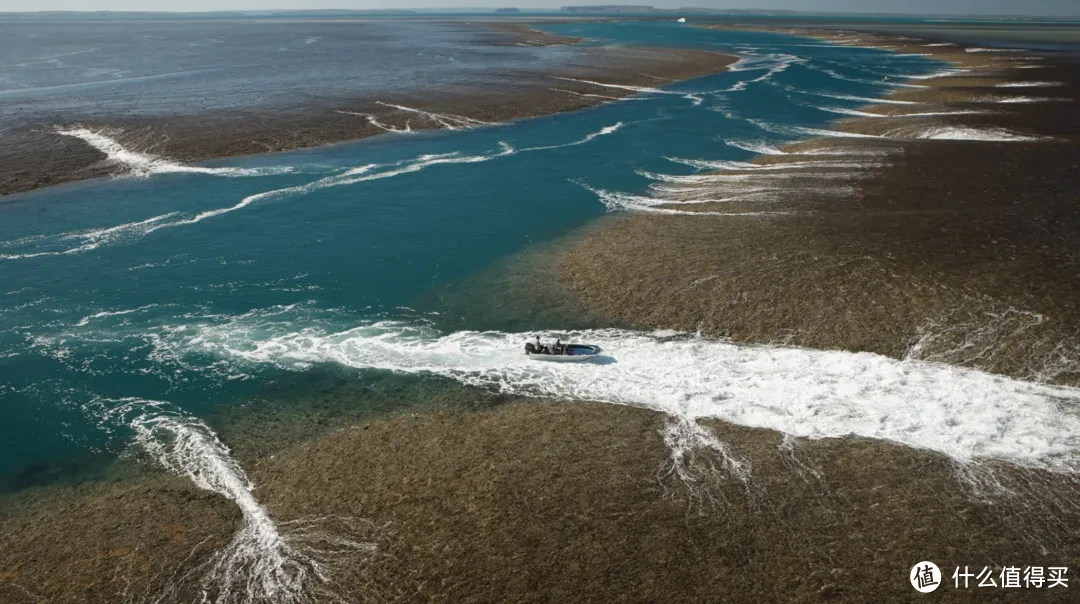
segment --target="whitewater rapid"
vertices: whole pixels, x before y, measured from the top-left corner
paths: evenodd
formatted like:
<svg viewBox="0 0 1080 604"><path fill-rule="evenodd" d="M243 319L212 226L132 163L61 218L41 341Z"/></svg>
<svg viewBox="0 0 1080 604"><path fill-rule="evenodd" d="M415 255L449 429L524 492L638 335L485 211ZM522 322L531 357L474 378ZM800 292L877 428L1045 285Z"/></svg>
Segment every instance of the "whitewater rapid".
<svg viewBox="0 0 1080 604"><path fill-rule="evenodd" d="M400 322L378 322L333 332L322 327L297 328L277 318L260 319L256 312L222 324L200 326L169 337L175 354L208 354L235 362L300 371L318 363L334 363L350 367L436 375L509 394L643 406L689 422L712 418L805 438L867 437L937 452L963 463L987 459L1007 461L1021 466L1067 472L1080 472L1080 418L1074 406L1080 402L1080 389L1021 381L965 368L858 353L771 346L745 346L683 334L657 334L613 329L569 332L516 333L463 331L444 335L427 326ZM594 363L558 364L528 360L521 350L522 343L536 336L600 345L609 356Z"/></svg>

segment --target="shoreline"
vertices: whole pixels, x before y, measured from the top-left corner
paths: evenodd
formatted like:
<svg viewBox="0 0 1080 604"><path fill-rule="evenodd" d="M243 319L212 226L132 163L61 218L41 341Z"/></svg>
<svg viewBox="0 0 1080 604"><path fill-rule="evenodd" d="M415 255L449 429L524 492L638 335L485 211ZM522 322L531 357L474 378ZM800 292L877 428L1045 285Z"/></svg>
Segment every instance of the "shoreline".
<svg viewBox="0 0 1080 604"><path fill-rule="evenodd" d="M55 133L55 127L80 127L108 137L128 150L188 164L242 156L290 151L354 141L380 134L469 127L566 112L589 107L634 94L633 87L667 84L723 71L738 58L708 51L638 47L596 48L584 48L572 63L541 72L494 73L479 91L475 85L406 92L387 92L374 96L361 93L352 99L326 99L309 106L272 108L270 114L254 109L152 119L109 116L67 124L42 124L21 128L0 153L0 164L7 168L0 180L0 203L5 196L68 182L123 174L129 169L80 139ZM475 23L495 38L484 43L499 45L552 46L575 44L578 39L541 33L525 23ZM648 75L649 70L664 73L664 77Z"/></svg>
<svg viewBox="0 0 1080 604"><path fill-rule="evenodd" d="M746 161L770 170L732 168L720 171L740 181L666 185L664 208L721 215L630 214L587 240L562 258L562 282L604 312L641 326L702 333L748 343L782 343L811 348L874 352L888 356L946 362L1028 379L1080 386L1080 365L1071 351L1080 351L1077 264L1071 245L1080 243L1080 223L1067 192L1076 181L1069 168L1080 153L1080 122L1071 110L1080 94L1080 83L1068 58L1030 59L1031 53L965 52L966 46L925 46L939 41L845 31L774 28L774 33L800 32L849 45L928 55L956 66L948 72L907 82L881 100L855 110L867 115L837 119L828 133L769 150ZM1061 98L1056 101L1021 103L987 102L1011 96ZM1047 220L1056 225L1051 246L1045 238ZM779 192L760 196L754 190L771 186ZM681 202L724 197L721 203ZM1040 69L1015 69L1037 61Z"/></svg>

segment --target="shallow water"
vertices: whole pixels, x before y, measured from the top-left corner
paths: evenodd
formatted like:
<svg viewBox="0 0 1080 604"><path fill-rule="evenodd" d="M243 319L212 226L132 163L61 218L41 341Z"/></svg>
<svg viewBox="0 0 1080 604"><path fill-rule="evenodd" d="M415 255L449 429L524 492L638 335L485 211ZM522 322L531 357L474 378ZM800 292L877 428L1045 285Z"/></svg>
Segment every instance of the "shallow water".
<svg viewBox="0 0 1080 604"><path fill-rule="evenodd" d="M593 23L550 26L552 32L587 37L590 44L670 45L737 53L745 58L729 72L655 89L587 110L505 124L473 124L441 116L454 129L382 136L332 147L186 166L114 144L107 131L67 131L130 167L131 177L73 184L11 197L0 208L0 415L0 443L13 454L0 459L0 477L8 489L80 475L91 452L105 459L128 448L134 434L131 422L111 410L135 400L165 401L170 413L213 421L227 405L233 427L243 408L280 384L302 382L298 375L337 374L346 366L357 383L385 379L387 365L326 355L294 362L260 357L266 341L319 342L329 335L387 320L428 333L491 329L524 332L541 328L573 329L599 326L597 317L580 315L571 303L551 313L521 313L537 290L491 282L511 279L491 266L554 241L610 211L658 211L640 200L658 175L677 177L695 174L694 162L736 161L826 127L838 108L853 109L893 88L884 81L941 69L924 58L829 45L786 36L701 30L668 23ZM445 384L446 372L435 367L418 377ZM483 374L500 384L500 364L478 369ZM304 40L308 30L281 23L295 40ZM547 388L541 394L574 397L576 389ZM516 336L505 336L506 355L514 355ZM712 397L715 383L698 385ZM295 85L284 75L279 87ZM227 424L220 437L229 443Z"/></svg>
<svg viewBox="0 0 1080 604"><path fill-rule="evenodd" d="M492 34L432 21L402 20L389 27L383 22L367 20L285 22L262 19L165 19L149 21L107 20L32 20L15 23L0 20L0 129L45 124L60 118L68 122L99 116L152 117L200 114L209 111L299 108L338 99L436 86L460 85L490 80L492 71L541 69L576 52L568 48L543 49L489 44Z"/></svg>

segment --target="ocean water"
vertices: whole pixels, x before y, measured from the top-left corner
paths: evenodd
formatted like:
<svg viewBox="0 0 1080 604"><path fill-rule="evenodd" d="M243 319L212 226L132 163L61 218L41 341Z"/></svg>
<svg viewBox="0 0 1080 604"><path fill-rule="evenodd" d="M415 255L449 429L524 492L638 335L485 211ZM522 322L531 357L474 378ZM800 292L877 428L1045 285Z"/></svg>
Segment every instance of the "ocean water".
<svg viewBox="0 0 1080 604"><path fill-rule="evenodd" d="M207 111L303 108L314 104L372 94L415 91L418 86L474 85L498 72L539 70L554 62L565 61L577 51L569 48L544 49L492 44L500 35L444 22L425 20L395 20L392 27L377 19L317 20L165 17L151 20L39 19L0 22L0 131L101 117L155 117L199 114Z"/></svg>
<svg viewBox="0 0 1080 604"><path fill-rule="evenodd" d="M547 25L552 32L587 37L587 43L690 47L736 53L743 58L730 71L659 88L641 88L634 96L577 112L496 125L441 116L453 128L409 134L391 133L354 143L190 166L117 145L106 132L78 128L76 119L56 117L57 136L76 136L129 168L128 177L76 183L6 198L0 206L0 442L0 485L7 490L89 476L92 470L134 447L148 448L170 470L205 477L199 467L240 474L224 446L244 433L234 423L271 391L297 392L301 384L350 384L353 392L399 380L415 393L449 383L483 391L652 406L681 419L672 436L710 445L692 420L711 416L813 438L859 434L943 452L962 461L988 457L1052 469L1075 470L1077 417L1056 413L1060 401L1080 398L1076 391L1019 382L977 372L860 354L732 345L684 335L609 329L595 317L566 310L544 316L515 312L552 283L477 286L501 276L490 267L552 244L609 213L674 211L657 206L648 186L751 156L828 129L831 119L893 89L900 81L942 69L924 58L769 34L704 31L669 22ZM518 347L540 329L545 336L600 342L611 356L605 363L583 366L540 366L525 360ZM246 479L199 483L252 507ZM268 69L259 77L284 90L296 84L291 69ZM175 82L169 78L139 81L161 98L172 98ZM311 34L308 24L278 24L298 44ZM192 67L156 57L160 68L181 71ZM231 71L205 81L211 88Z"/></svg>

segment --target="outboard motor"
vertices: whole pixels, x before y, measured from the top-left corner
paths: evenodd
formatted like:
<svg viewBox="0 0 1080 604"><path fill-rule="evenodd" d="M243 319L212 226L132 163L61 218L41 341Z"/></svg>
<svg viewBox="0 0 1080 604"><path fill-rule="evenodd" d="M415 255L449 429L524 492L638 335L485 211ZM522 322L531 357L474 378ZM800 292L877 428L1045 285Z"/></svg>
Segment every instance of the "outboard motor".
<svg viewBox="0 0 1080 604"><path fill-rule="evenodd" d="M527 354L536 354L537 352L536 346L533 343L529 342L525 344L525 350Z"/></svg>

